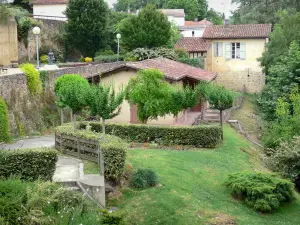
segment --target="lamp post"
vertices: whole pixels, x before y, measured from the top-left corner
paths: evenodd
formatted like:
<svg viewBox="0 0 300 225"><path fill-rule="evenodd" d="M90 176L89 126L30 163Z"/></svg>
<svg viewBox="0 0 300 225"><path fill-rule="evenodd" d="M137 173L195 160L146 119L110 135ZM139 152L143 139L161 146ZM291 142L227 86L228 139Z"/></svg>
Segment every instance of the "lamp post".
<svg viewBox="0 0 300 225"><path fill-rule="evenodd" d="M38 27L34 27L32 31L33 33L36 37L36 47L37 61L37 65L36 66L38 70L40 66L39 59L39 37L38 37L40 33L40 28Z"/></svg>
<svg viewBox="0 0 300 225"><path fill-rule="evenodd" d="M117 53L118 55L117 60L119 61L120 48L120 44L121 34L118 33L116 36L118 41L118 48Z"/></svg>

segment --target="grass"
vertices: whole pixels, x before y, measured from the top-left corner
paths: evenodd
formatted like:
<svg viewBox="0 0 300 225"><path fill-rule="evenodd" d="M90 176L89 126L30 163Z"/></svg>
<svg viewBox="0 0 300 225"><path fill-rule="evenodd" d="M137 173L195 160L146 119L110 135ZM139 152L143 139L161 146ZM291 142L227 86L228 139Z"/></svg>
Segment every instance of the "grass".
<svg viewBox="0 0 300 225"><path fill-rule="evenodd" d="M110 200L109 206L117 206L125 215L125 220L126 224L140 224L147 225L160 224L164 225L201 224L227 224L222 222L229 222L233 220L242 225L272 224L276 225L283 224L290 225L299 224L300 199L298 194L296 201L283 207L273 214L261 214L256 212L242 203L232 198L229 191L223 184L229 174L240 171L248 170L252 171L257 170L265 170L259 160L259 152L252 146L240 135L231 128L225 125L224 130L224 143L215 149L201 149L197 151L142 150L138 149L128 151L127 162L133 165L134 168L151 168L158 174L161 185L162 186L139 191L126 188L122 190L122 196L117 200Z"/></svg>

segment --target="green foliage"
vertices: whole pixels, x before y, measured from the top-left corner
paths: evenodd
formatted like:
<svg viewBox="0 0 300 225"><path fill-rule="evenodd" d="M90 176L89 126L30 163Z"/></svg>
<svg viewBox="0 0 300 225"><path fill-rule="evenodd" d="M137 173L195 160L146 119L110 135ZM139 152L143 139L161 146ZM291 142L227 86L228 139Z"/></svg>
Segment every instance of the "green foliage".
<svg viewBox="0 0 300 225"><path fill-rule="evenodd" d="M147 70L140 70L136 77L131 78L126 89L126 100L128 100L130 104L138 105L138 117L141 122L146 123L150 119L156 119L160 116L163 116L167 114L169 109L168 108L170 102L172 90L169 84L163 80L164 76L165 75L158 70L154 69Z"/></svg>
<svg viewBox="0 0 300 225"><path fill-rule="evenodd" d="M158 184L158 178L156 174L153 170L149 169L138 169L132 176L130 181L130 185L134 188L139 189L143 189L151 187L153 187Z"/></svg>
<svg viewBox="0 0 300 225"><path fill-rule="evenodd" d="M104 55L105 56L112 55L116 54L110 49L105 49L107 50L101 51L96 52L96 56L99 56Z"/></svg>
<svg viewBox="0 0 300 225"><path fill-rule="evenodd" d="M42 55L40 58L40 62L43 63L48 63L48 55Z"/></svg>
<svg viewBox="0 0 300 225"><path fill-rule="evenodd" d="M28 36L31 29L36 26L41 26L41 23L34 19L26 16L20 16L22 17L17 17L18 36L18 39L23 41L26 47L28 44Z"/></svg>
<svg viewBox="0 0 300 225"><path fill-rule="evenodd" d="M206 16L205 18L210 21L215 25L223 25L224 23L224 14L222 15L221 13L217 12L211 8L207 11Z"/></svg>
<svg viewBox="0 0 300 225"><path fill-rule="evenodd" d="M40 72L40 77L42 82L42 86L44 90L45 89L47 80L48 78L48 71L43 70L41 71Z"/></svg>
<svg viewBox="0 0 300 225"><path fill-rule="evenodd" d="M42 90L43 90L42 85L42 83L39 72L38 71L33 65L29 63L25 63L20 65L21 70L25 73L27 80L27 85L31 95L37 95L41 94Z"/></svg>
<svg viewBox="0 0 300 225"><path fill-rule="evenodd" d="M124 93L123 88L120 88L119 92L116 94L114 86L105 86L100 82L97 87L96 85L95 85L91 87L89 91L88 102L92 115L101 117L103 123L102 128L103 126L103 132L105 135L105 120L114 118L115 117L119 115L121 111L121 105L124 99Z"/></svg>
<svg viewBox="0 0 300 225"><path fill-rule="evenodd" d="M189 53L184 49L180 48L176 48L175 51L176 55L177 53L178 58L189 58Z"/></svg>
<svg viewBox="0 0 300 225"><path fill-rule="evenodd" d="M26 135L26 131L23 123L17 118L16 119L16 124L18 129L18 133L19 137L24 137Z"/></svg>
<svg viewBox="0 0 300 225"><path fill-rule="evenodd" d="M86 101L87 93L90 86L87 80L79 75L75 74L66 74L56 79L55 84L54 90L56 95L59 99L58 98L58 103L59 107L63 107L67 106L71 109L72 109L74 113L78 113L82 108L86 106L87 102Z"/></svg>
<svg viewBox="0 0 300 225"><path fill-rule="evenodd" d="M108 8L107 3L103 0L70 0L67 7L66 11L66 15L68 18L68 23L66 24L67 34L68 40L70 44L79 50L84 57L89 56L94 57L96 52L105 44L103 39L105 39L107 34L108 12Z"/></svg>
<svg viewBox="0 0 300 225"><path fill-rule="evenodd" d="M178 60L179 62L187 64L198 68L202 68L203 69L204 67L203 60L201 60L198 58L179 58Z"/></svg>
<svg viewBox="0 0 300 225"><path fill-rule="evenodd" d="M107 225L119 225L123 224L123 215L121 213L117 212L109 212L109 211L105 209L101 209L100 211L102 214L102 224Z"/></svg>
<svg viewBox="0 0 300 225"><path fill-rule="evenodd" d="M274 150L269 153L271 153L267 159L267 163L270 168L274 171L276 172L280 172L283 176L290 178L294 180L298 178L300 174L300 137L295 137L295 138L287 142L281 142L279 146Z"/></svg>
<svg viewBox="0 0 300 225"><path fill-rule="evenodd" d="M2 97L0 95L0 142L9 142L11 138L10 135L10 126L8 113L8 109L6 104Z"/></svg>
<svg viewBox="0 0 300 225"><path fill-rule="evenodd" d="M222 130L219 126L210 125L208 126L194 126L190 127L184 126L179 127L169 126L138 125L130 124L126 125L114 124L106 124L106 132L113 135L117 136L123 139L128 141L141 143L146 142L154 142L165 145L184 145L208 147L215 147L220 141ZM89 123L91 130L98 132L102 132L101 123ZM79 127L85 129L86 124L82 123Z"/></svg>
<svg viewBox="0 0 300 225"><path fill-rule="evenodd" d="M42 148L43 149L23 149L11 151L5 150L0 151L0 177L7 178L11 176L17 176L25 180L29 181L33 181L38 179L47 180L52 180L53 175L55 170L55 166L57 161L57 153L55 150Z"/></svg>
<svg viewBox="0 0 300 225"><path fill-rule="evenodd" d="M105 178L109 180L117 181L118 182L122 176L124 172L126 156L127 144L121 139L115 136L107 135L103 135L92 131L84 130L78 130L74 131L70 126L61 126L56 128L56 132L63 134L70 135L76 137L81 137L90 140L99 140L100 145L103 152L104 158Z"/></svg>
<svg viewBox="0 0 300 225"><path fill-rule="evenodd" d="M134 58L138 61L155 58L162 57L167 58L173 60L177 60L178 57L176 53L173 49L170 49L161 47L159 48L154 48L150 49L146 48L138 48L128 53L127 52L126 58Z"/></svg>
<svg viewBox="0 0 300 225"><path fill-rule="evenodd" d="M12 15L11 11L8 5L3 3L0 6L0 25L5 25L7 24L9 19Z"/></svg>
<svg viewBox="0 0 300 225"><path fill-rule="evenodd" d="M102 62L106 63L113 62L122 61L124 60L124 56L120 55L118 59L118 55L116 54L112 55L99 55L94 58L94 61L97 62Z"/></svg>
<svg viewBox="0 0 300 225"><path fill-rule="evenodd" d="M276 210L280 208L281 204L285 202L291 202L294 198L294 185L290 181L278 178L271 174L262 173L258 172L242 172L238 173L230 174L225 186L230 188L233 196L239 199L244 200L247 205L253 208L258 211L263 212L271 212Z"/></svg>
<svg viewBox="0 0 300 225"><path fill-rule="evenodd" d="M170 38L167 44L167 47L172 49L172 48L176 47L175 46L178 41L182 36L179 30L177 25L174 23L172 23L171 26L171 31L170 29L171 33Z"/></svg>
<svg viewBox="0 0 300 225"><path fill-rule="evenodd" d="M146 5L137 16L133 16L122 20L118 26L118 30L122 36L121 42L128 50L132 50L138 48L150 48L164 46L168 43L171 35L171 25L166 16L160 12L152 5Z"/></svg>

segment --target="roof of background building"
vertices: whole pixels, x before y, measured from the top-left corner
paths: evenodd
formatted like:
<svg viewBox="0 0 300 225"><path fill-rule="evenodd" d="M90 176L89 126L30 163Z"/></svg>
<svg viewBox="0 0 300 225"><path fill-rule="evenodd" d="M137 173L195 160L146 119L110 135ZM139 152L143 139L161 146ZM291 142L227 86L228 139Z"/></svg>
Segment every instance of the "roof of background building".
<svg viewBox="0 0 300 225"><path fill-rule="evenodd" d="M206 40L200 37L183 37L177 42L175 47L178 48L184 49L189 52L205 52L209 49L210 45L210 41L208 40Z"/></svg>
<svg viewBox="0 0 300 225"><path fill-rule="evenodd" d="M214 79L217 75L216 73L207 71L203 69L198 68L182 63L165 58L157 58L153 59L150 59L142 61L135 62L131 62L115 63L116 64L111 63L107 66L103 63L103 69L96 74L86 77L90 79L94 77L98 77L100 72L104 76L108 75L113 72L119 70L134 69L132 70L149 69L157 69L164 73L166 79L177 81L187 78L196 79L194 80L210 81Z"/></svg>
<svg viewBox="0 0 300 225"><path fill-rule="evenodd" d="M218 39L239 38L266 38L270 36L272 24L244 24L242 25L214 25L206 27L205 31L203 35L203 38L212 39Z"/></svg>
<svg viewBox="0 0 300 225"><path fill-rule="evenodd" d="M185 14L184 9L161 9L161 12L168 16L183 17L185 17Z"/></svg>
<svg viewBox="0 0 300 225"><path fill-rule="evenodd" d="M68 0L35 0L31 3L37 5L44 5L59 4L67 4L68 2Z"/></svg>
<svg viewBox="0 0 300 225"><path fill-rule="evenodd" d="M213 23L205 19L204 19L200 21L185 21L185 26L190 26L205 25L212 25Z"/></svg>

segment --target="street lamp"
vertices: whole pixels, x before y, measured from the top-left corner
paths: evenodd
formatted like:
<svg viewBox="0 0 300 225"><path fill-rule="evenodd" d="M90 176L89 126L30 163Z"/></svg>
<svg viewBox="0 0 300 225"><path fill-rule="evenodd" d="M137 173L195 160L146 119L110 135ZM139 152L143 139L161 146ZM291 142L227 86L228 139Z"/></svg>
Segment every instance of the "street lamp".
<svg viewBox="0 0 300 225"><path fill-rule="evenodd" d="M116 36L118 41L118 48L117 53L118 55L117 60L119 61L120 48L120 44L121 34L118 33Z"/></svg>
<svg viewBox="0 0 300 225"><path fill-rule="evenodd" d="M38 70L40 66L39 63L39 37L38 37L40 33L40 31L41 31L39 27L34 27L32 31L33 33L36 37L36 45L37 61L37 68Z"/></svg>

